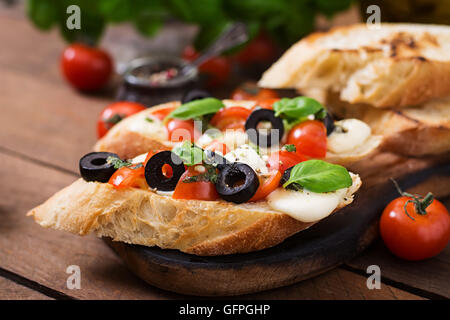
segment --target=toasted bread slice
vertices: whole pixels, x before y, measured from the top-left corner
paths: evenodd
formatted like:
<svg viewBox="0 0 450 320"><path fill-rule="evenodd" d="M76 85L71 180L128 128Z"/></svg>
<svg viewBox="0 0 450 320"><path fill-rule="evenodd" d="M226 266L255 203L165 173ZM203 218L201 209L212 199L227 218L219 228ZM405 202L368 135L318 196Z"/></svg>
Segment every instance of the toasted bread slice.
<svg viewBox="0 0 450 320"><path fill-rule="evenodd" d="M174 143L167 140L168 138L164 128L159 125L157 119L152 123L146 120L155 110L179 106L180 102L170 102L142 111L123 120L113 127L103 138L98 141L94 147L94 151L104 151L116 153L122 158L127 159L133 158L150 150L155 150L174 147ZM369 139L370 141L363 146L349 153L343 154L336 154L328 153L326 160L333 163L345 165L362 159L377 152L379 146L382 140L381 136L373 135ZM224 100L225 107L240 106L249 108L255 107L256 102L252 101L242 101ZM156 125L161 127L155 129Z"/></svg>
<svg viewBox="0 0 450 320"><path fill-rule="evenodd" d="M354 105L343 102L338 99L337 95L327 97L327 104L330 110L339 117L348 118L357 118L368 124L372 129L373 134L384 136L381 149L408 156L423 156L440 154L450 152L450 96L443 98L437 98L421 105L407 108L395 109L380 109L365 105Z"/></svg>
<svg viewBox="0 0 450 320"><path fill-rule="evenodd" d="M241 253L259 250L276 245L295 233L310 227L314 222L301 222L285 214L272 210L265 201L241 204L219 201L179 200L147 190L131 188L118 190L106 183L88 182L80 179L57 193L44 203L28 212L41 226L67 231L81 235L93 233L100 237L110 237L115 241L180 250L189 253L208 256ZM345 206L353 201L353 194L359 189L361 182L359 176L352 174L353 183L335 210Z"/></svg>
<svg viewBox="0 0 450 320"><path fill-rule="evenodd" d="M399 108L423 103L437 97L444 97L450 95L450 27L446 26L411 24L394 24L382 23L379 29L371 29L365 24L360 24L335 28L325 33L315 33L303 39L294 45L270 68L264 73L258 84L262 87L275 88L296 88L304 92L319 89L325 92L334 92L339 94L340 100L351 103L365 103L379 108L392 107Z"/></svg>

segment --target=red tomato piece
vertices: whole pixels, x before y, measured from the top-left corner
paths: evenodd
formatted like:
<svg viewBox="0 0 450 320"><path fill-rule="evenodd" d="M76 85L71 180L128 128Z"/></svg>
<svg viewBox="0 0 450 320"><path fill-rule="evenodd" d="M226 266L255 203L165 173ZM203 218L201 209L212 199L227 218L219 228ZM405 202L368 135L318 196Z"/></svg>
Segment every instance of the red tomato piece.
<svg viewBox="0 0 450 320"><path fill-rule="evenodd" d="M61 63L62 72L67 81L73 86L78 89L87 91L100 89L102 87L106 84L111 75L113 66L112 61L109 55L106 51L100 49L87 46L79 43L75 43L66 48L62 54Z"/></svg>
<svg viewBox="0 0 450 320"><path fill-rule="evenodd" d="M116 189L131 188L129 187L143 188L148 187L145 178L145 169L146 168L142 167L135 169L128 167L122 167L115 172L111 177L108 183L112 184Z"/></svg>
<svg viewBox="0 0 450 320"><path fill-rule="evenodd" d="M317 158L318 159L326 157L327 143L327 137L326 128L322 121L314 120L309 120L301 123L292 128L289 133L287 143L295 145L297 153L313 158Z"/></svg>
<svg viewBox="0 0 450 320"><path fill-rule="evenodd" d="M188 168L183 174L177 184L172 197L175 199L187 199L204 200L211 201L219 199L219 196L216 190L215 186L216 185L209 181L184 182L185 180L192 177L201 175L202 173L195 170L200 166L194 166Z"/></svg>
<svg viewBox="0 0 450 320"><path fill-rule="evenodd" d="M158 109L154 111L150 114L153 114L151 115L162 121L167 116L176 108L173 107L165 107L167 108Z"/></svg>
<svg viewBox="0 0 450 320"><path fill-rule="evenodd" d="M284 150L280 150L280 151L272 153L269 157L268 162L268 166L269 170L279 170L282 174L287 169L299 163L307 160L308 159L304 156L295 152L292 152Z"/></svg>
<svg viewBox="0 0 450 320"><path fill-rule="evenodd" d="M279 186L282 175L281 171L275 170L269 173L269 175L263 180L260 176L260 185L256 192L253 196L249 201L256 201L264 199Z"/></svg>
<svg viewBox="0 0 450 320"><path fill-rule="evenodd" d="M146 109L144 105L134 102L124 101L120 101L111 104L105 107L100 114L97 123L97 134L98 138L102 137L116 124L123 119L131 115L139 112Z"/></svg>
<svg viewBox="0 0 450 320"><path fill-rule="evenodd" d="M169 140L175 142L180 142L188 140L193 142L200 137L201 133L195 129L194 120L186 120L172 119L167 122L166 127L168 134Z"/></svg>
<svg viewBox="0 0 450 320"><path fill-rule="evenodd" d="M210 124L220 130L233 129L240 129L245 130L245 123L247 119L251 113L251 110L243 107L235 106L236 107L224 108L218 111L211 119Z"/></svg>

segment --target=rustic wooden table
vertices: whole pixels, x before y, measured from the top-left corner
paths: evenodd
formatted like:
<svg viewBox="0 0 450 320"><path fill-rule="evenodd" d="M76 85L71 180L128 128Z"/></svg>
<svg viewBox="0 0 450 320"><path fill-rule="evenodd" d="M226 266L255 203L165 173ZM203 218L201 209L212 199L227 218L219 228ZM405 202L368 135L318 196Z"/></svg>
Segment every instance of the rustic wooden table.
<svg viewBox="0 0 450 320"><path fill-rule="evenodd" d="M83 238L70 234L41 228L25 215L26 211L45 200L55 192L75 180L78 176L77 167L79 157L90 150L95 141L95 126L97 114L113 98L109 89L98 95L83 95L71 89L61 78L58 67L59 57L64 45L56 30L49 33L42 33L36 30L25 17L22 8L4 8L0 7L0 80L0 178L0 299L171 299L188 297L164 291L146 284L126 269L119 258L100 240L91 236ZM450 298L450 246L437 257L421 262L412 263L395 259L379 241L360 256L340 267L309 280L284 288L238 297L244 299L411 299ZM380 266L382 278L381 289L368 290L366 268L373 264ZM81 270L81 289L68 290L66 268L71 265L79 265ZM104 45L111 47L123 40L127 30L117 28L106 36ZM149 43L157 45L165 42L160 37Z"/></svg>

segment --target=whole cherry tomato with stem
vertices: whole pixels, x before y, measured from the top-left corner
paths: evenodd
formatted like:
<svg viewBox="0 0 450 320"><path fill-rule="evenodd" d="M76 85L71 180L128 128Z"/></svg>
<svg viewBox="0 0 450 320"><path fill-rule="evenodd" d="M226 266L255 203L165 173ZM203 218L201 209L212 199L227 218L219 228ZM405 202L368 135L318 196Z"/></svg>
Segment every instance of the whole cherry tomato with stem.
<svg viewBox="0 0 450 320"><path fill-rule="evenodd" d="M104 50L79 43L75 43L64 49L61 59L61 66L62 72L67 81L74 87L83 91L91 91L99 89L105 86L111 76L113 65L110 55Z"/></svg>
<svg viewBox="0 0 450 320"><path fill-rule="evenodd" d="M120 102L115 102L105 107L100 114L97 123L97 134L98 138L103 137L112 127L123 119L129 116L144 110L147 108L143 105L135 102L123 101L118 101Z"/></svg>
<svg viewBox="0 0 450 320"><path fill-rule="evenodd" d="M450 238L450 215L448 211L442 203L435 199L433 195L429 193L424 197L422 197L401 191L397 183L393 181L399 192L402 196L391 201L383 211L380 221L380 233L384 242L390 251L395 255L403 259L414 261L430 258L441 252L446 246Z"/></svg>

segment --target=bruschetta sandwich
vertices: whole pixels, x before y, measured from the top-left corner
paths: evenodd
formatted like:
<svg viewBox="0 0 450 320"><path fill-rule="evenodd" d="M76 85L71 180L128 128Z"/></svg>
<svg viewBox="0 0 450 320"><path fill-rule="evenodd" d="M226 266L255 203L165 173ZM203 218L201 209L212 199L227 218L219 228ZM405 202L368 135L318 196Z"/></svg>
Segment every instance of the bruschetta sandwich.
<svg viewBox="0 0 450 320"><path fill-rule="evenodd" d="M374 152L381 141L380 137L372 134L370 128L360 120L352 119L333 121L322 104L308 97L283 98L264 108L253 101L223 101L207 96L198 96L188 101L169 103L142 111L119 122L97 144L94 151L83 156L79 163L81 178L29 212L39 225L82 235L93 233L100 237L109 237L115 241L178 250L191 254L209 256L250 252L274 246L290 236L309 227L352 202L355 194L361 185L361 178L340 164L358 160Z"/></svg>
<svg viewBox="0 0 450 320"><path fill-rule="evenodd" d="M440 154L450 152L450 56L448 52L450 40L450 26L383 23L376 26L360 24L335 28L328 32L311 34L294 45L270 68L266 71L259 82L260 87L273 88L294 88L303 94L313 97L326 105L332 113L340 117L355 117L370 125L374 133L384 137L382 149L408 156L423 156Z"/></svg>

